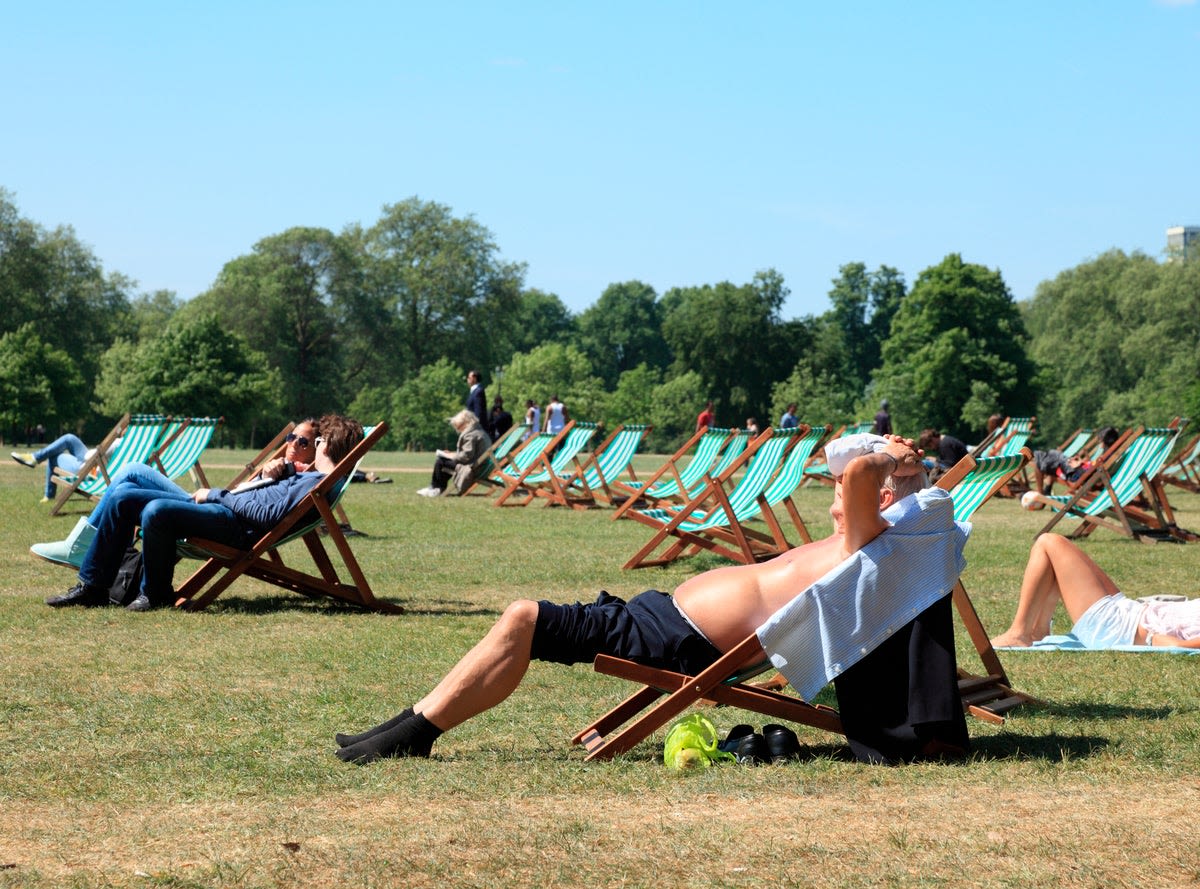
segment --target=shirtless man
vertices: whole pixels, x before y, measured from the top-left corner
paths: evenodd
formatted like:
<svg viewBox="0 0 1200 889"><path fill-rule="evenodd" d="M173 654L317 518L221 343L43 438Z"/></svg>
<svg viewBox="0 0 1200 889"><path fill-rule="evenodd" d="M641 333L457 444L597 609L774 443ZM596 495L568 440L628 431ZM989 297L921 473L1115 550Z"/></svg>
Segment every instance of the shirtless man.
<svg viewBox="0 0 1200 889"><path fill-rule="evenodd" d="M830 537L798 547L766 563L718 568L684 581L671 596L651 589L627 603L602 592L594 604L565 605L521 599L511 604L485 637L460 660L430 693L389 721L358 735L337 735L339 758L349 762L367 763L382 757L428 756L434 741L444 732L502 702L518 687L532 659L568 663L591 662L598 653L612 654L657 667L697 673L756 630L775 611L889 527L880 512L921 486L923 462L911 439L892 436L875 442L876 451L851 458L835 486L835 496L830 511L835 530Z"/></svg>
<svg viewBox="0 0 1200 889"><path fill-rule="evenodd" d="M1107 648L1121 644L1170 646L1200 648L1200 598L1182 602L1142 602L1128 599L1118 591L1116 584L1093 560L1068 538L1048 533L1039 536L1035 541L1025 570L1016 613L1009 630L992 640L993 647L1028 647L1049 634L1052 618L1060 599L1074 624L1072 632L1088 648Z"/></svg>

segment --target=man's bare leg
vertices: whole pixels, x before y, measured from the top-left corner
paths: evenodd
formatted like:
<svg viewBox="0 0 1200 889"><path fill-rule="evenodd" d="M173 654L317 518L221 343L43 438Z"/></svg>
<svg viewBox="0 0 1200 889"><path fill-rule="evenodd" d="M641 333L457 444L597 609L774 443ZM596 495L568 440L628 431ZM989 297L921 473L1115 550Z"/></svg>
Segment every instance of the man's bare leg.
<svg viewBox="0 0 1200 889"><path fill-rule="evenodd" d="M536 602L521 600L510 605L484 638L469 651L431 692L406 711L374 728L355 736L338 735L339 757L346 761L367 763L382 757L403 756L428 756L433 742L441 733L502 702L519 685L527 670L538 607Z"/></svg>
<svg viewBox="0 0 1200 889"><path fill-rule="evenodd" d="M1042 534L1035 540L1025 571L1015 616L1009 630L992 640L993 647L1027 647L1048 634L1052 617L1058 602L1062 601L1072 621L1076 620L1093 604L1104 596L1115 594L1118 590L1112 581L1087 554L1067 538L1053 534Z"/></svg>
<svg viewBox="0 0 1200 889"><path fill-rule="evenodd" d="M510 605L484 638L471 649L429 693L414 705L414 711L423 715L442 730L446 731L502 702L518 687L528 668L538 605L532 600L518 600Z"/></svg>

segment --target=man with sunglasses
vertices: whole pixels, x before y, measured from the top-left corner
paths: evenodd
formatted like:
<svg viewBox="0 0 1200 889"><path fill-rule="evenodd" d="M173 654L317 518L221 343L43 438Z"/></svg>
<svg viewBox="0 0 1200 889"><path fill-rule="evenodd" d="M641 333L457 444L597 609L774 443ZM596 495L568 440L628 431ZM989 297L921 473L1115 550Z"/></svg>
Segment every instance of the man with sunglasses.
<svg viewBox="0 0 1200 889"><path fill-rule="evenodd" d="M278 478L265 477L253 484L235 490L202 488L190 494L151 467L134 463L118 472L94 511L80 522L67 540L30 547L38 557L79 568L78 583L65 593L45 600L52 607L105 605L127 549L134 542L136 529L142 528L143 575L139 596L126 607L136 612L171 604L174 600L172 581L178 539L201 536L237 548L248 548L297 504L363 439L362 424L339 415L327 415L297 434L289 444L289 454L296 457L293 474L281 470ZM313 452L311 465L301 460L306 448ZM307 446L300 441L313 435Z"/></svg>

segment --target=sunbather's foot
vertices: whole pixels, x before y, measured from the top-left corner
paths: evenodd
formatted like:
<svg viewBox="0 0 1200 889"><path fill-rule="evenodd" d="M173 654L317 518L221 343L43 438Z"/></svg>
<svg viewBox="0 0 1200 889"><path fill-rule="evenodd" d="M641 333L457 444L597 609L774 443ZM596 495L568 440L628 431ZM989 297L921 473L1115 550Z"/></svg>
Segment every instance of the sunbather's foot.
<svg viewBox="0 0 1200 889"><path fill-rule="evenodd" d="M336 755L344 761L360 764L367 764L381 758L410 757L429 757L434 741L443 733L420 714L416 713L392 727L355 744L340 748Z"/></svg>
<svg viewBox="0 0 1200 889"><path fill-rule="evenodd" d="M1007 647L1030 647L1035 640L1031 635L1023 634L1010 629L1010 630L992 639L991 644L994 648Z"/></svg>
<svg viewBox="0 0 1200 889"><path fill-rule="evenodd" d="M386 730L394 727L414 714L413 708L409 707L394 717L362 733L354 734L337 733L334 738L340 747L345 747L358 743Z"/></svg>
<svg viewBox="0 0 1200 889"><path fill-rule="evenodd" d="M28 452L14 452L10 455L15 461L25 466L36 469L37 461L32 453Z"/></svg>

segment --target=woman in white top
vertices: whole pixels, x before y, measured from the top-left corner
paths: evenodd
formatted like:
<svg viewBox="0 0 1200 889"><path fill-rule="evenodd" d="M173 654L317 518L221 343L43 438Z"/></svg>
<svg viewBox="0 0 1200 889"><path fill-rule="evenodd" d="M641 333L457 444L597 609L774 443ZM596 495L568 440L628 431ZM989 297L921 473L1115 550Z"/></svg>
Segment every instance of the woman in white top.
<svg viewBox="0 0 1200 889"><path fill-rule="evenodd" d="M1009 630L991 641L995 647L1027 647L1049 634L1051 619L1060 598L1074 624L1071 632L1088 648L1107 648L1117 645L1151 645L1200 648L1200 599L1143 602L1125 597L1094 561L1068 538L1053 534L1042 534L1035 541L1025 570L1016 614Z"/></svg>
<svg viewBox="0 0 1200 889"><path fill-rule="evenodd" d="M570 419L565 405L559 400L557 395L552 395L546 409L546 420L545 431L556 435L566 424Z"/></svg>

